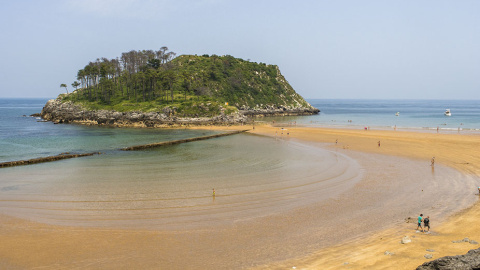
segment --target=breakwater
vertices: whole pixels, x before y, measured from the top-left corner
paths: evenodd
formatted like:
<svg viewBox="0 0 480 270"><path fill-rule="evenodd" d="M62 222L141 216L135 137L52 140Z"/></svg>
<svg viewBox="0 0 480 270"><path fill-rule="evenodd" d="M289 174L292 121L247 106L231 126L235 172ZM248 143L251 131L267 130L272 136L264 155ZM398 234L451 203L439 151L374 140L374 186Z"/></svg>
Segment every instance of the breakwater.
<svg viewBox="0 0 480 270"><path fill-rule="evenodd" d="M248 131L249 130L238 130L240 131L235 131L224 133L212 135L197 137L178 140L168 141L149 144L140 145L127 147L121 149L121 150L128 151L142 150L147 149L165 146L178 144L196 141L204 140L221 137L233 135L241 133Z"/></svg>
<svg viewBox="0 0 480 270"><path fill-rule="evenodd" d="M148 144L132 146L119 149L119 150L128 151L141 150L159 147L163 146L172 145L190 142L211 139L220 137L233 135L241 133L248 131L249 130L238 130L240 131L235 131L205 136L169 141ZM78 154L62 153L58 155L43 157L25 160L14 161L4 162L0 163L0 168L28 165L49 162L73 158L92 156L98 154L102 154L99 152L93 152L89 153Z"/></svg>
<svg viewBox="0 0 480 270"><path fill-rule="evenodd" d="M75 154L63 153L58 155L52 156L43 157L26 160L13 161L5 162L0 163L0 168L27 165L35 164L40 163L56 161L66 159L82 157L88 156L92 156L98 154L102 154L99 152L92 152L94 153Z"/></svg>

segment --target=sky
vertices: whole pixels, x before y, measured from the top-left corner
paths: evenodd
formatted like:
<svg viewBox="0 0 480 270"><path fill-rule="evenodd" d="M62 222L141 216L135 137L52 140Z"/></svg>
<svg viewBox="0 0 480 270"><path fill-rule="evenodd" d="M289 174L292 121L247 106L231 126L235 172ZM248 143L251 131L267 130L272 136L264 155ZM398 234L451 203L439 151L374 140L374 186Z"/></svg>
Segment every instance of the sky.
<svg viewBox="0 0 480 270"><path fill-rule="evenodd" d="M178 55L189 54L206 54L229 55L251 61L278 65L282 73L295 90L306 99L480 99L480 1L406 0L338 0L298 1L276 0L97 0L0 0L0 52L0 97L31 97L54 98L65 90L59 84L66 83L70 89L78 71L91 61L103 57L113 59L130 50L157 50L164 45Z"/></svg>

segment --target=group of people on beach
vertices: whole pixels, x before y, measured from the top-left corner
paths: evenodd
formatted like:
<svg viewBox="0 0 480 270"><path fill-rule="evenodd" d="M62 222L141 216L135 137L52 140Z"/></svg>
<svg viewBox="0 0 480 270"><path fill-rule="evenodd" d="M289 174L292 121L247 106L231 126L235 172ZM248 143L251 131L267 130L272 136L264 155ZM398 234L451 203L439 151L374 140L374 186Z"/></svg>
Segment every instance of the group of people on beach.
<svg viewBox="0 0 480 270"><path fill-rule="evenodd" d="M425 217L427 218L423 218L423 214L420 214L418 217L417 231L418 230L420 229L423 232L429 232L430 228L429 221L429 216ZM422 228L422 220L424 225Z"/></svg>

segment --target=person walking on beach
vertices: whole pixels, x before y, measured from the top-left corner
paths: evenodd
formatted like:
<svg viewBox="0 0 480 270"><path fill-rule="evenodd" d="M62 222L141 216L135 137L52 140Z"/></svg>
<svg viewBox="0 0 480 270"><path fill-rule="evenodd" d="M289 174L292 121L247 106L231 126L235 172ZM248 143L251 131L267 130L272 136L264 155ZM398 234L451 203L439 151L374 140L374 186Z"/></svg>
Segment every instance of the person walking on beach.
<svg viewBox="0 0 480 270"><path fill-rule="evenodd" d="M420 228L423 233L422 223L423 215L424 214L420 214L418 217L418 221L417 230Z"/></svg>
<svg viewBox="0 0 480 270"><path fill-rule="evenodd" d="M212 196L215 197L215 189L213 187L212 192Z"/></svg>
<svg viewBox="0 0 480 270"><path fill-rule="evenodd" d="M429 216L427 216L423 221L424 225L424 229L428 232L430 229L429 220ZM428 231L427 229L428 227Z"/></svg>
<svg viewBox="0 0 480 270"><path fill-rule="evenodd" d="M381 145L380 141L378 141L378 147L382 146Z"/></svg>
<svg viewBox="0 0 480 270"><path fill-rule="evenodd" d="M435 157L432 157L431 162L431 166L433 167L435 163Z"/></svg>

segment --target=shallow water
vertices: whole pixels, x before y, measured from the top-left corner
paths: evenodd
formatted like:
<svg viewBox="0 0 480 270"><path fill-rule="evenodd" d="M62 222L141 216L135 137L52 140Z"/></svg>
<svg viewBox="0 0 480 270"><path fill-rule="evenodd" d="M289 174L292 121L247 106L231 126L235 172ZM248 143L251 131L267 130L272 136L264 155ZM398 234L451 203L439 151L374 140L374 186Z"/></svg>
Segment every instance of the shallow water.
<svg viewBox="0 0 480 270"><path fill-rule="evenodd" d="M404 218L417 216L421 212L431 217L432 225L448 214L468 206L477 199L468 189L477 179L438 165L433 172L430 166L414 160L330 148L324 144L311 144L244 134L138 152L113 152L104 155L0 170L0 213L49 224L111 229L126 229L131 232L147 230L161 233L162 241L155 244L155 248L163 251L155 257L164 267L202 269L206 267L237 268L266 264L305 255L323 247L362 237L369 233L403 223ZM216 197L212 197L212 188L216 189Z"/></svg>
<svg viewBox="0 0 480 270"><path fill-rule="evenodd" d="M191 143L138 152L114 152L99 156L29 166L4 169L0 172L1 177L0 186L0 213L31 219L52 224L94 226L106 226L171 230L179 226L191 228L218 223L229 223L233 220L244 220L286 211L330 198L351 187L361 178L362 172L355 161L343 155L301 144L244 134L240 134L231 137ZM212 196L212 188L216 189L216 197Z"/></svg>
<svg viewBox="0 0 480 270"><path fill-rule="evenodd" d="M438 165L433 172L431 167L418 161L332 148L325 144L306 143L244 134L136 152L124 152L116 149L126 146L210 134L214 131L142 129L119 129L40 123L34 118L19 116L39 111L38 104L4 109L5 114L0 115L0 162L75 151L81 152L102 151L102 155L27 166L0 169L0 213L54 225L67 225L106 229L119 229L134 233L146 230L162 235L162 240L155 244L155 250L162 250L153 257L166 268L243 268L305 255L326 246L361 237L368 233L402 223L404 218L417 216L420 212L431 217L432 225L446 215L470 205L478 198L469 191L477 179ZM364 119L374 119L378 116L372 114ZM212 188L216 189L216 196L212 197Z"/></svg>

